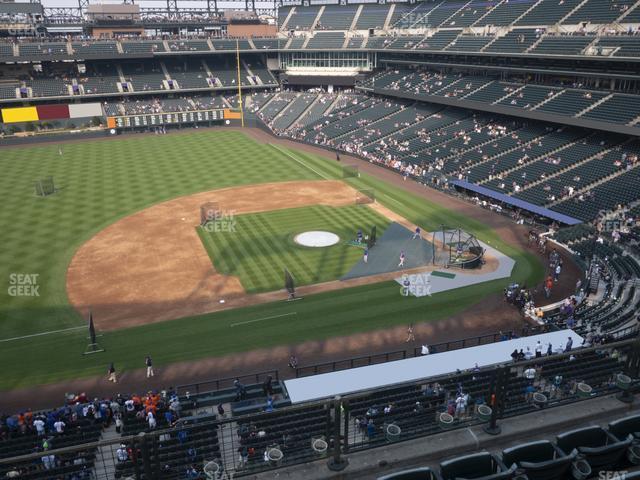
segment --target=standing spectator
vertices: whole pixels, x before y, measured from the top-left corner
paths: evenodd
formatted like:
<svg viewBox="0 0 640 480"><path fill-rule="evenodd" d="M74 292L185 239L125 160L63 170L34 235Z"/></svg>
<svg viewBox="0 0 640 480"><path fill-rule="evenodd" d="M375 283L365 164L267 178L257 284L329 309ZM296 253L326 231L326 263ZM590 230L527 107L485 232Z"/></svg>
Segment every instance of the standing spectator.
<svg viewBox="0 0 640 480"><path fill-rule="evenodd" d="M117 383L116 372L113 361L111 362L108 368L108 381L115 383Z"/></svg>
<svg viewBox="0 0 640 480"><path fill-rule="evenodd" d="M562 268L561 263L558 263L555 268L554 273L554 282L557 282L559 278L560 273Z"/></svg>
<svg viewBox="0 0 640 480"><path fill-rule="evenodd" d="M66 425L61 419L58 419L54 424L54 428L57 434L62 434L64 433L64 429Z"/></svg>
<svg viewBox="0 0 640 480"><path fill-rule="evenodd" d="M547 299L550 298L553 285L554 281L550 274L545 281L544 288L545 296Z"/></svg>
<svg viewBox="0 0 640 480"><path fill-rule="evenodd" d="M33 425L36 429L37 435L42 437L45 433L45 423L42 419L38 417L33 423Z"/></svg>
<svg viewBox="0 0 640 480"><path fill-rule="evenodd" d="M123 424L122 418L120 413L117 413L115 417L115 425L116 433L121 433Z"/></svg>
<svg viewBox="0 0 640 480"><path fill-rule="evenodd" d="M146 374L147 378L153 377L154 375L153 365L151 357L148 354L145 359L146 370Z"/></svg>
<svg viewBox="0 0 640 480"><path fill-rule="evenodd" d="M568 340L565 347L565 352L567 352L571 351L572 347L573 341L571 337L568 337Z"/></svg>
<svg viewBox="0 0 640 480"><path fill-rule="evenodd" d="M235 401L242 400L244 400L246 396L246 389L244 385L242 384L238 378L237 377L234 381L234 385L236 392L236 396Z"/></svg>
<svg viewBox="0 0 640 480"><path fill-rule="evenodd" d="M541 343L540 340L538 340L535 347L535 357L538 358L542 357L542 350L543 348Z"/></svg>
<svg viewBox="0 0 640 480"><path fill-rule="evenodd" d="M119 448L117 449L116 454L116 455L118 462L126 462L128 459L128 454L127 449L125 444L121 444Z"/></svg>
<svg viewBox="0 0 640 480"><path fill-rule="evenodd" d="M270 375L269 374L263 383L263 392L265 396L271 396L273 395L272 376Z"/></svg>
<svg viewBox="0 0 640 480"><path fill-rule="evenodd" d="M151 430L155 429L157 424L155 417L152 411L149 411L147 414L147 420L150 431Z"/></svg>

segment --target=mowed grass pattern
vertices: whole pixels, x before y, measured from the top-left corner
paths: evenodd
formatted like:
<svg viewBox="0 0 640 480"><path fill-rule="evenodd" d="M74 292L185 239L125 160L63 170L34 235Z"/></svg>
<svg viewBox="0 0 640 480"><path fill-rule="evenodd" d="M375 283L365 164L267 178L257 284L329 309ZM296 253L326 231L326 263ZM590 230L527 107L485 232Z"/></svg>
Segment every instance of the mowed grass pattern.
<svg viewBox="0 0 640 480"><path fill-rule="evenodd" d="M257 143L237 131L192 131L188 133L162 136L143 136L66 144L62 146L63 155L59 156L59 145L51 144L22 148L4 148L0 150L0 194L2 202L0 215L0 339L79 325L80 319L68 303L65 288L66 269L76 249L93 235L118 219L156 203L183 195L237 185L301 179L320 179L317 175L273 149ZM11 273L38 274L39 297L13 297L8 294L9 278ZM52 174L59 192L47 198L35 197L34 181Z"/></svg>
<svg viewBox="0 0 640 480"><path fill-rule="evenodd" d="M46 272L55 284L44 283L40 298L25 297L23 305L12 297L7 305L6 288L0 289L0 339L47 329L69 322L78 325L64 295L64 271L73 252L86 239L121 216L157 202L183 194L234 185L278 180L342 178L341 163L291 149L280 151L257 143L240 133L216 130L160 137L144 137L64 145L64 159L59 159L56 145L13 150L0 149L0 190L4 203L0 219L0 256L0 282L5 282L9 272L20 267L25 273ZM513 277L420 298L400 296L395 282L385 282L308 296L301 302L275 302L104 333L100 340L108 354L81 356L86 346L87 331L81 330L0 343L0 364L8 366L0 375L0 390L103 374L109 361L115 361L119 372L143 367L141 352L150 353L159 369L171 363L316 340L412 323L435 322L477 304L490 295L499 295L507 282L535 285L543 279L544 267L533 253L507 245L490 226L364 174L348 181L352 186L375 189L377 201L428 231L442 224L462 227L516 260ZM47 200L34 199L30 182L48 174L56 174L66 190ZM273 320L253 322L266 316ZM253 321L233 328L237 322ZM456 337L465 337L463 330Z"/></svg>
<svg viewBox="0 0 640 480"><path fill-rule="evenodd" d="M349 240L355 239L358 228L368 233L375 224L380 236L390 221L366 206L331 207L319 205L308 207L287 209L261 213L241 215L235 217L234 231L214 232L198 229L201 238L214 263L216 270L224 274L238 276L246 291L252 293L284 289L284 267L288 269L295 278L297 285L314 284L338 279L348 272L354 264L362 258L362 250L345 244ZM340 236L340 242L333 246L321 248L304 247L296 244L293 240L296 234L314 230L327 230Z"/></svg>

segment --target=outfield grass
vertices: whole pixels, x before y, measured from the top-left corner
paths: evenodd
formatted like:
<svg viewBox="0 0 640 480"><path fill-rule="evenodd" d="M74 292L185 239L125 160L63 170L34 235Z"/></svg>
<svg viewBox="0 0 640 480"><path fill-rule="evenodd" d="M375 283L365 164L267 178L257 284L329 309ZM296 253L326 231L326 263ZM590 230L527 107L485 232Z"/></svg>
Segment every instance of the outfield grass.
<svg viewBox="0 0 640 480"><path fill-rule="evenodd" d="M0 217L0 281L8 283L10 273L39 273L40 297L9 297L5 287L0 292L0 339L84 324L67 302L64 286L65 270L75 250L92 235L119 218L163 200L190 193L242 184L301 179L342 178L340 164L296 150L265 148L238 132L204 131L179 135L136 137L65 145L62 159L55 144L21 149L2 149L0 165L4 174L0 179L3 207ZM0 343L0 363L7 366L0 374L0 390L104 373L107 362L115 361L119 369L141 368L144 355L150 353L158 366L174 362L336 336L402 324L433 321L447 317L481 301L486 295L500 291L508 280L500 280L419 299L400 296L394 281L311 296L292 304L281 302L105 333L101 340L108 353L81 357L86 345L86 332L81 330ZM508 246L486 225L362 173L360 178L348 180L355 187L375 189L377 201L427 230L445 224L464 228L517 261L512 280L534 285L543 278L543 265L533 254ZM32 191L32 180L53 174L62 191L47 199L36 198ZM230 324L293 312L297 313L266 322L259 321L234 327Z"/></svg>
<svg viewBox="0 0 640 480"><path fill-rule="evenodd" d="M30 148L3 148L0 157L0 192L2 203L0 216L0 339L78 325L80 319L68 305L65 288L65 273L73 254L82 243L117 219L162 201L186 194L244 184L318 178L314 173L294 161L282 161L282 153L260 145L238 132L193 132L178 135L150 136L65 144L61 158L58 145L43 145ZM9 275L13 273L38 274L39 297L11 297L8 293ZM33 181L53 174L59 192L48 198L35 197Z"/></svg>
<svg viewBox="0 0 640 480"><path fill-rule="evenodd" d="M239 277L243 286L248 293L253 293L278 290L284 288L283 271L286 267L294 277L298 286L320 283L341 278L362 258L362 250L348 245L347 241L355 238L358 228L367 233L375 224L381 236L390 221L369 208L358 206L333 207L317 205L308 207L286 209L268 212L234 216L234 231L208 231L198 227L198 232L218 272ZM292 240L296 234L312 230L326 230L338 235L341 241L335 245L323 248L309 248L297 244Z"/></svg>

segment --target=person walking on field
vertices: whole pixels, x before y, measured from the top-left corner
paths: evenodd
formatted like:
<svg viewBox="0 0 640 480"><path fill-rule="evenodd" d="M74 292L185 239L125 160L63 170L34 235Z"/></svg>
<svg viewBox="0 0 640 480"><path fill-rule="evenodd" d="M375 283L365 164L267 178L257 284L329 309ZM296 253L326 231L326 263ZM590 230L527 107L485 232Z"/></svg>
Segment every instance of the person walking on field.
<svg viewBox="0 0 640 480"><path fill-rule="evenodd" d="M363 259L364 263L368 263L368 248L365 248L364 251L363 255Z"/></svg>
<svg viewBox="0 0 640 480"><path fill-rule="evenodd" d="M145 357L146 373L147 378L153 377L154 375L153 365L151 357L148 355Z"/></svg>
<svg viewBox="0 0 640 480"><path fill-rule="evenodd" d="M413 325L412 324L408 326L407 333L407 338L405 342L406 343L407 343L411 341L415 341L415 337L413 329Z"/></svg>
<svg viewBox="0 0 640 480"><path fill-rule="evenodd" d="M115 383L117 383L116 372L113 361L111 362L108 369L108 381Z"/></svg>
<svg viewBox="0 0 640 480"><path fill-rule="evenodd" d="M401 251L399 259L400 260L398 266L399 267L404 267L405 258L405 254L404 251Z"/></svg>

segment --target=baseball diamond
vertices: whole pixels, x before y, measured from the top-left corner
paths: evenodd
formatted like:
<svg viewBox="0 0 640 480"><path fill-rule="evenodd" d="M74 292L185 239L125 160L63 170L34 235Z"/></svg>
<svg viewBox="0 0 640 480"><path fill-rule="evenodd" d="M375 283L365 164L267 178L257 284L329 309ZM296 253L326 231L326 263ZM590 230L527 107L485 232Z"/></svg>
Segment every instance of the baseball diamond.
<svg viewBox="0 0 640 480"><path fill-rule="evenodd" d="M640 341L640 0L317 0L196 2L147 0L66 5L58 0L0 0L0 478L47 480L271 480L277 478L316 480L591 480L640 478Z"/></svg>

